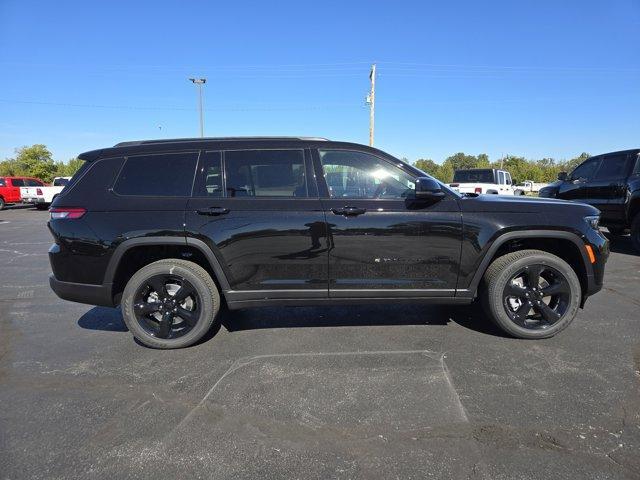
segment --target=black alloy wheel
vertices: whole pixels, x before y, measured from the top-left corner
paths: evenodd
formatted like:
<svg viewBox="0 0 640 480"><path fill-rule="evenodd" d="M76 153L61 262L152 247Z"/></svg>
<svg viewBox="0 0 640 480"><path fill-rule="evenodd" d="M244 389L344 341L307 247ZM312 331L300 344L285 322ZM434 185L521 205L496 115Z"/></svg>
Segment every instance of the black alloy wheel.
<svg viewBox="0 0 640 480"><path fill-rule="evenodd" d="M503 304L506 312L513 321L522 328L535 330L546 329L558 322L566 312L570 303L571 288L567 279L563 274L554 268L547 265L535 264L525 266L513 275L504 288L503 297Z"/></svg>
<svg viewBox="0 0 640 480"><path fill-rule="evenodd" d="M167 274L160 274L151 277L139 288L135 296L133 308L138 323L146 332L155 337L163 339L172 339L181 337L191 331L198 321L201 313L201 302L197 291L189 281L180 276Z"/></svg>

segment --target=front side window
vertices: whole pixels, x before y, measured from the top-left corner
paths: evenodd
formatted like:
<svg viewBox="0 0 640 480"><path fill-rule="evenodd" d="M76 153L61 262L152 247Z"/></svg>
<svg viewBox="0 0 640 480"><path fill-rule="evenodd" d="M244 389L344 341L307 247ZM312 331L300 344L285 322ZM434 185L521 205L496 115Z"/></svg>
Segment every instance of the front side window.
<svg viewBox="0 0 640 480"><path fill-rule="evenodd" d="M506 172L505 174L506 182L507 185L511 185L512 183L512 179L510 173Z"/></svg>
<svg viewBox="0 0 640 480"><path fill-rule="evenodd" d="M594 180L611 180L620 179L626 175L627 169L627 155L616 155L614 156L608 156L604 157L598 170L595 174Z"/></svg>
<svg viewBox="0 0 640 480"><path fill-rule="evenodd" d="M595 172L601 161L601 158L592 158L587 160L574 169L570 176L570 180L579 180L586 181L590 180L593 176Z"/></svg>
<svg viewBox="0 0 640 480"><path fill-rule="evenodd" d="M411 194L415 187L414 177L396 166L373 155L355 151L329 150L319 150L324 175L331 198L394 199L405 198Z"/></svg>
<svg viewBox="0 0 640 480"><path fill-rule="evenodd" d="M505 177L505 176L504 172L499 172L499 184L506 184Z"/></svg>
<svg viewBox="0 0 640 480"><path fill-rule="evenodd" d="M304 154L303 150L275 150L248 150L226 151L224 155L227 197L308 197L305 169Z"/></svg>
<svg viewBox="0 0 640 480"><path fill-rule="evenodd" d="M197 151L187 153L170 153L128 156L114 185L114 192L120 195L147 196L169 196L178 197L190 195L198 156Z"/></svg>
<svg viewBox="0 0 640 480"><path fill-rule="evenodd" d="M2 187L6 186L5 180L4 178L0 178L0 187Z"/></svg>

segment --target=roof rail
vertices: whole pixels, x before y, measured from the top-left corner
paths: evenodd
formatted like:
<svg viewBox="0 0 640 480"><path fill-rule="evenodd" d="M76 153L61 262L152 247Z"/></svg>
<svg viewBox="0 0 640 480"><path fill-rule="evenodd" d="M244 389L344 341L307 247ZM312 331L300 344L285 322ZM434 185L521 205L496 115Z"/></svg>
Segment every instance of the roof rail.
<svg viewBox="0 0 640 480"><path fill-rule="evenodd" d="M255 137L248 136L244 137L215 137L193 138L160 139L152 140L127 141L118 143L113 147L120 147L142 145L152 144L175 143L204 142L209 141L231 141L254 140L293 140L316 141L328 141L328 139L323 137L305 137L283 136L263 136Z"/></svg>

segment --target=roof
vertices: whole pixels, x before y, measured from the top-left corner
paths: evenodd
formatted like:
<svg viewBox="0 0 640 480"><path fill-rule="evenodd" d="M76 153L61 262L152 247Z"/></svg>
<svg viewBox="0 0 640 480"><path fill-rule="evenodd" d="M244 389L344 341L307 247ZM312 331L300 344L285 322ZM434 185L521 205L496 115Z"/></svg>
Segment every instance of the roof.
<svg viewBox="0 0 640 480"><path fill-rule="evenodd" d="M188 138L166 139L139 140L135 141L127 141L118 143L113 147L121 147L142 145L155 144L179 143L202 142L213 141L217 142L230 141L274 140L275 141L292 140L315 141L328 141L328 139L321 137L307 137L285 136L248 136L244 137L200 137Z"/></svg>

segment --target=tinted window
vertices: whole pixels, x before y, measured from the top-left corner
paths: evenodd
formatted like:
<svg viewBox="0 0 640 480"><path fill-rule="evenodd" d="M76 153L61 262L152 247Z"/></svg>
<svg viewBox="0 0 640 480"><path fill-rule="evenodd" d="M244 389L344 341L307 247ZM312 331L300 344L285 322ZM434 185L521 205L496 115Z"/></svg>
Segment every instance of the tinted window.
<svg viewBox="0 0 640 480"><path fill-rule="evenodd" d="M638 155L634 158L635 160L635 165L632 174L636 175L640 174L640 155Z"/></svg>
<svg viewBox="0 0 640 480"><path fill-rule="evenodd" d="M225 171L227 196L234 197L254 196L259 197L304 197L308 195L305 175L304 154L302 150L245 150L241 151L228 151L224 152L225 160Z"/></svg>
<svg viewBox="0 0 640 480"><path fill-rule="evenodd" d="M154 196L190 196L198 153L171 153L148 155L131 156L127 158L115 184L114 191L121 195Z"/></svg>
<svg viewBox="0 0 640 480"><path fill-rule="evenodd" d="M604 157L598 170L595 175L594 180L620 179L626 176L627 166L627 155L618 155L614 156L606 156Z"/></svg>
<svg viewBox="0 0 640 480"><path fill-rule="evenodd" d="M221 152L206 152L201 158L197 174L196 185L194 192L194 196L209 197L223 197L223 188Z"/></svg>
<svg viewBox="0 0 640 480"><path fill-rule="evenodd" d="M397 167L375 156L361 152L321 150L320 155L323 171L331 198L380 198L395 199L403 198L412 193L415 187L414 179L411 175Z"/></svg>
<svg viewBox="0 0 640 480"><path fill-rule="evenodd" d="M56 178L58 179L54 179L53 186L65 186L69 183L69 179L65 178Z"/></svg>
<svg viewBox="0 0 640 480"><path fill-rule="evenodd" d="M25 185L28 186L42 186L43 184L43 183L37 180L33 179L25 179Z"/></svg>
<svg viewBox="0 0 640 480"><path fill-rule="evenodd" d="M20 178L21 179L13 178L15 179L11 179L12 186L16 187L20 187L25 186L25 184L24 179Z"/></svg>
<svg viewBox="0 0 640 480"><path fill-rule="evenodd" d="M579 179L588 180L592 178L601 160L600 158L592 158L587 160L574 169L569 178L573 180Z"/></svg>
<svg viewBox="0 0 640 480"><path fill-rule="evenodd" d="M453 182L462 183L494 183L494 178L492 170L457 170L454 174Z"/></svg>
<svg viewBox="0 0 640 480"><path fill-rule="evenodd" d="M0 178L0 187L2 187L6 186L5 181L5 179L4 178Z"/></svg>

